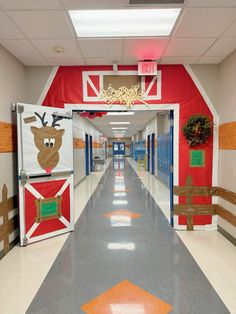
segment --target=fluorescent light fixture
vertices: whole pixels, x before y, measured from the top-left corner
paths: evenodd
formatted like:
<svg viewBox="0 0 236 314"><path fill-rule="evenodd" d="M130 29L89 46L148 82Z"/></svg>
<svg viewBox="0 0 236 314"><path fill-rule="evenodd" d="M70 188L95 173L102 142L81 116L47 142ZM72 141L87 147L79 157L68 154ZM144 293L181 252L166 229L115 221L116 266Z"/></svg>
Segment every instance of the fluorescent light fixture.
<svg viewBox="0 0 236 314"><path fill-rule="evenodd" d="M126 127L112 127L112 130L125 130L129 128Z"/></svg>
<svg viewBox="0 0 236 314"><path fill-rule="evenodd" d="M181 9L179 8L161 8L157 9L132 9L110 10L69 10L69 14L78 37L109 37L156 36L169 36L180 13Z"/></svg>
<svg viewBox="0 0 236 314"><path fill-rule="evenodd" d="M109 124L114 125L127 125L131 123L129 122L109 122Z"/></svg>
<svg viewBox="0 0 236 314"><path fill-rule="evenodd" d="M134 115L134 112L129 112L131 111L127 112L108 112L107 115L115 116L119 116L122 115L120 116L127 115Z"/></svg>
<svg viewBox="0 0 236 314"><path fill-rule="evenodd" d="M124 130L120 130L122 131L113 131L114 134L119 134L122 133L120 134L125 133L127 132Z"/></svg>

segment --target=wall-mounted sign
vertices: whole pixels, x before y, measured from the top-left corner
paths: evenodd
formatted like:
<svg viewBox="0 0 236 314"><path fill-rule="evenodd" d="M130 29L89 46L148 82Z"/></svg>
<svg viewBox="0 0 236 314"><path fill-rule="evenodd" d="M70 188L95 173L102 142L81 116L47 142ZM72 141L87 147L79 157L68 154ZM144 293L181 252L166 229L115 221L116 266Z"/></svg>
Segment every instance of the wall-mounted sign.
<svg viewBox="0 0 236 314"><path fill-rule="evenodd" d="M205 165L205 151L203 150L190 150L190 167L204 167Z"/></svg>
<svg viewBox="0 0 236 314"><path fill-rule="evenodd" d="M149 62L139 62L138 65L138 75L147 76L156 76L157 74L157 62L149 61L151 62L147 61Z"/></svg>

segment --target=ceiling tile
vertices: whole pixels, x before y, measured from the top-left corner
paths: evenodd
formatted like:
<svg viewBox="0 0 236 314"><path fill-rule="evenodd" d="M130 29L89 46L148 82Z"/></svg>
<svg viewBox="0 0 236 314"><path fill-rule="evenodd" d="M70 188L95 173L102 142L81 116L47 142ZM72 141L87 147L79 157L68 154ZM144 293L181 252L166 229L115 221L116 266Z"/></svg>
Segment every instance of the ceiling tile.
<svg viewBox="0 0 236 314"><path fill-rule="evenodd" d="M83 56L87 58L117 58L121 57L122 53L122 39L83 39L79 40L78 40Z"/></svg>
<svg viewBox="0 0 236 314"><path fill-rule="evenodd" d="M165 52L165 56L175 56L173 57L182 56L190 56L188 57L200 56L211 46L216 39L217 38L173 38L170 43L166 51Z"/></svg>
<svg viewBox="0 0 236 314"><path fill-rule="evenodd" d="M81 65L85 65L84 59L82 58L67 58L61 57L59 58L47 58L48 61L50 65L57 65L66 66Z"/></svg>
<svg viewBox="0 0 236 314"><path fill-rule="evenodd" d="M24 36L17 28L7 15L3 12L0 11L0 39L19 39L24 38Z"/></svg>
<svg viewBox="0 0 236 314"><path fill-rule="evenodd" d="M40 57L35 57L37 58L19 58L19 59L24 65L29 66L48 66L49 64L44 58Z"/></svg>
<svg viewBox="0 0 236 314"><path fill-rule="evenodd" d="M236 4L235 0L189 0L189 3L188 1L187 6L198 7L211 7L224 6L222 7L231 6L236 6Z"/></svg>
<svg viewBox="0 0 236 314"><path fill-rule="evenodd" d="M0 40L0 44L4 47L10 52L18 58L24 58L31 57L36 58L41 56L28 40Z"/></svg>
<svg viewBox="0 0 236 314"><path fill-rule="evenodd" d="M226 37L231 37L235 36L236 37L236 20L235 20L224 33L223 36ZM236 40L236 38L234 39Z"/></svg>
<svg viewBox="0 0 236 314"><path fill-rule="evenodd" d="M162 54L169 40L169 38L152 38L148 39L126 39L124 45L124 58L130 57L134 57L138 60L143 60L148 59L155 60L159 58Z"/></svg>
<svg viewBox="0 0 236 314"><path fill-rule="evenodd" d="M178 37L218 37L221 33L225 31L230 24L236 17L236 7L234 8L187 8L180 23L174 35Z"/></svg>
<svg viewBox="0 0 236 314"><path fill-rule="evenodd" d="M36 10L57 9L61 9L62 7L59 2L59 0L12 0L7 0L9 1L4 0L0 0L0 5L3 10Z"/></svg>
<svg viewBox="0 0 236 314"><path fill-rule="evenodd" d="M65 16L62 11L9 11L9 14L16 24L25 34L28 38L35 39L60 38L69 38L73 37L73 35Z"/></svg>
<svg viewBox="0 0 236 314"><path fill-rule="evenodd" d="M204 56L200 58L197 63L200 64L219 64L224 58L224 56Z"/></svg>
<svg viewBox="0 0 236 314"><path fill-rule="evenodd" d="M88 65L112 65L114 61L118 63L119 64L122 62L118 59L114 60L111 58L85 58L87 66Z"/></svg>
<svg viewBox="0 0 236 314"><path fill-rule="evenodd" d="M76 41L72 39L47 39L45 40L32 40L32 42L41 54L43 56L49 58L66 58L66 57L70 58L74 57L75 58L80 58L81 56L79 49L76 44ZM62 53L58 53L53 50L53 46L54 48L56 46L62 47L66 50Z"/></svg>
<svg viewBox="0 0 236 314"><path fill-rule="evenodd" d="M199 57L187 57L189 56L181 57L177 56L179 57L172 56L174 57L164 57L162 58L160 63L163 64L193 64L197 62L195 61L197 61Z"/></svg>
<svg viewBox="0 0 236 314"><path fill-rule="evenodd" d="M122 60L121 64L126 65L137 65L139 60L135 57L124 57Z"/></svg>
<svg viewBox="0 0 236 314"><path fill-rule="evenodd" d="M205 53L205 56L226 56L230 54L235 48L236 50L236 38L234 37L221 37L223 38L219 38L215 44Z"/></svg>
<svg viewBox="0 0 236 314"><path fill-rule="evenodd" d="M99 0L93 1L95 0L61 0L62 5L67 9L105 9L120 8L123 6L127 5L128 1L129 0Z"/></svg>

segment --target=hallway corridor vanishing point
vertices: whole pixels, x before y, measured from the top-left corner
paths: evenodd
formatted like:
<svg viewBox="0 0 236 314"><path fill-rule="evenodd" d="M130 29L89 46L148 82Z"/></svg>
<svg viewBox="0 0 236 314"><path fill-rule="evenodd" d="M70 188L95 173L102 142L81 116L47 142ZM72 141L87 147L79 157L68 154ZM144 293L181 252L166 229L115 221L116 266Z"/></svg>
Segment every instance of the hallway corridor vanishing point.
<svg viewBox="0 0 236 314"><path fill-rule="evenodd" d="M54 314L74 314L78 313L97 314L160 314L164 313L195 314L220 314L229 313L224 305L176 233L169 225L167 220L128 162L123 159L114 159L111 163L86 206L76 225L75 230L68 238L30 306L27 313Z"/></svg>

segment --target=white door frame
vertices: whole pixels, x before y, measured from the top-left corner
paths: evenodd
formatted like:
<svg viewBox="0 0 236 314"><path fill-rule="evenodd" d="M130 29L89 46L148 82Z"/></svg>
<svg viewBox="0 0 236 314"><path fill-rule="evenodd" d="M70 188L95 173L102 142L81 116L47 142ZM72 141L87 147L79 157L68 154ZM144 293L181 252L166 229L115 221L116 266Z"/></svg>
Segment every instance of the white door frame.
<svg viewBox="0 0 236 314"><path fill-rule="evenodd" d="M164 111L164 110L168 111L173 110L174 112L174 185L177 186L179 185L179 114L180 106L177 102L172 104L165 104L151 105L147 107L146 105L135 105L128 111ZM65 109L70 109L76 111L80 110L89 111L127 111L127 108L123 105L119 105L115 104L111 107L106 104L65 104ZM174 203L178 205L178 196L174 196Z"/></svg>

